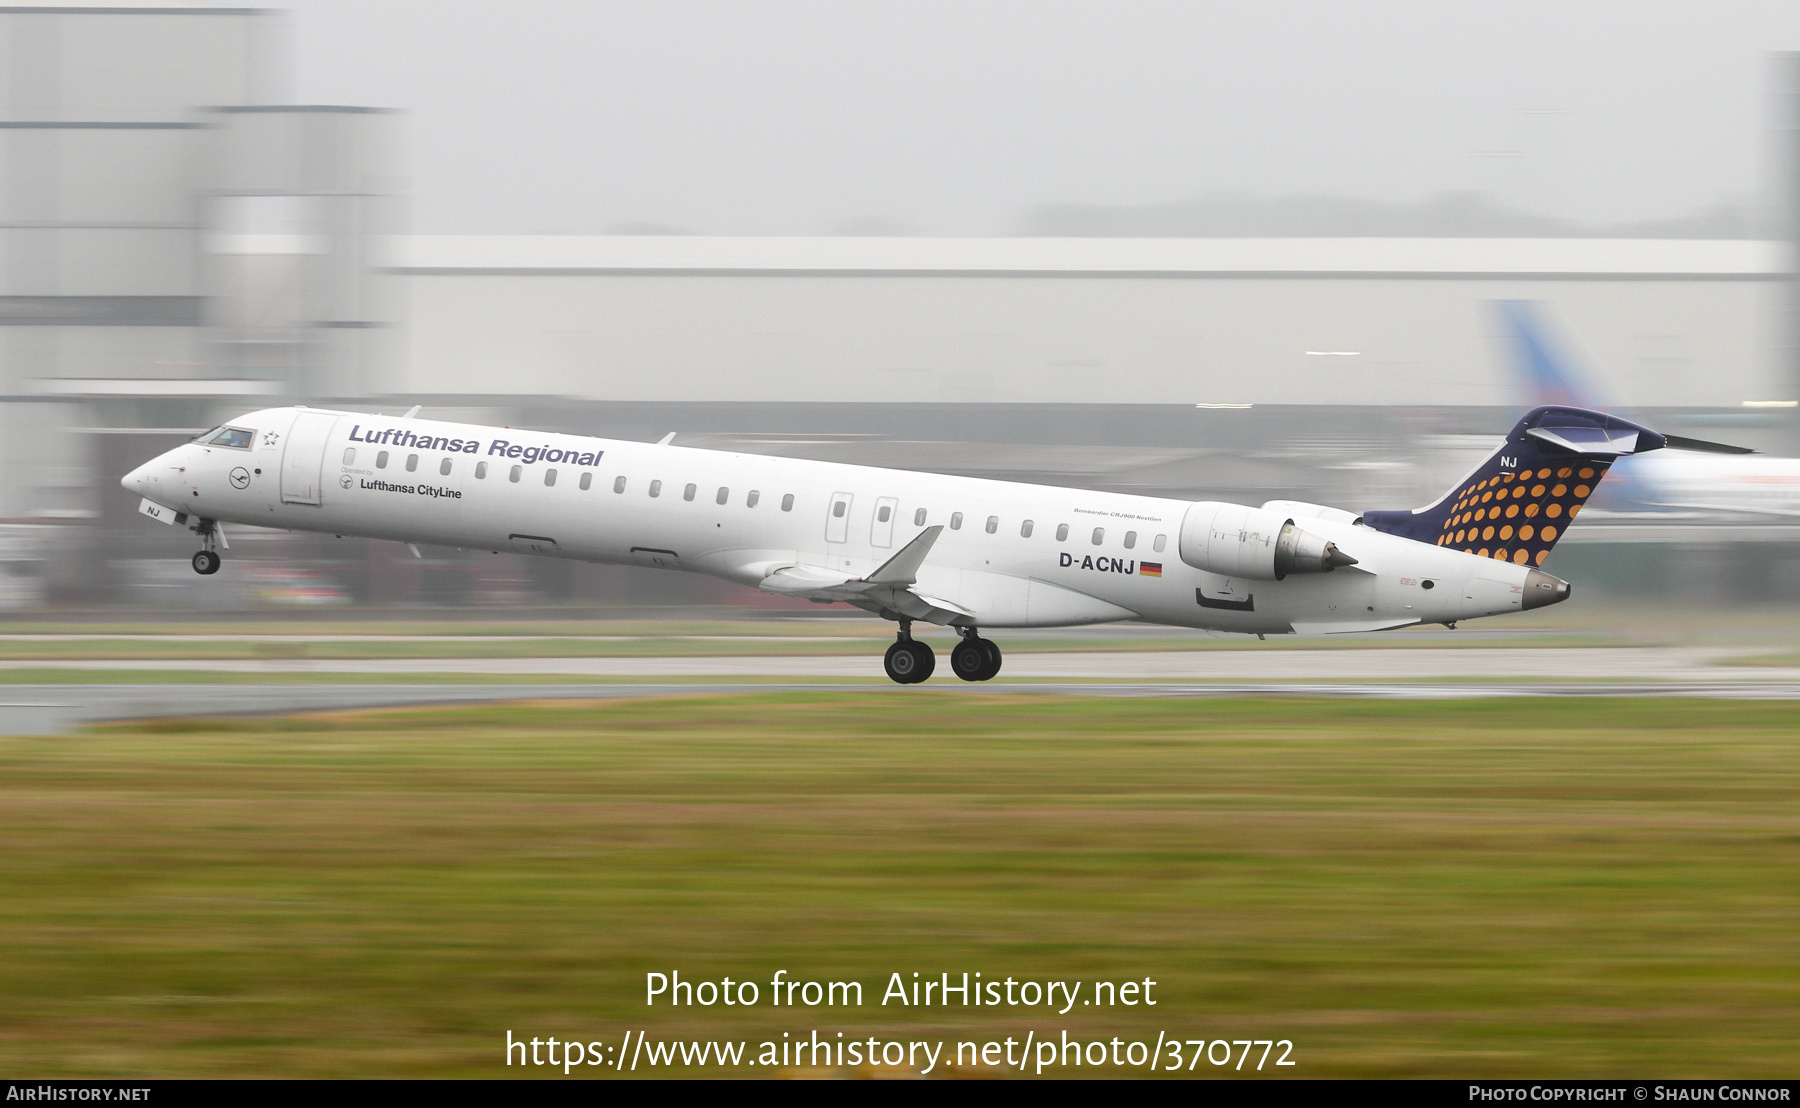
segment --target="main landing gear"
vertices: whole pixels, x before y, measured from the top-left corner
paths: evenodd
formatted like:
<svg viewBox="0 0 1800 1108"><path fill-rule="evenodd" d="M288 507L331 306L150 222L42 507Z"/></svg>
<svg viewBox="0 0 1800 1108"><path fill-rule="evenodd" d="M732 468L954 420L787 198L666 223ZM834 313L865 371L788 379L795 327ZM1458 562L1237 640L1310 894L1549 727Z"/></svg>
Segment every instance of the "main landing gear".
<svg viewBox="0 0 1800 1108"><path fill-rule="evenodd" d="M889 677L897 683L908 684L923 682L931 676L935 668L935 655L928 645L911 638L911 620L901 620L896 642L889 647L884 658L884 666ZM1001 653L996 644L980 637L974 628L959 629L962 639L952 650L950 655L951 667L956 676L966 681L987 681L998 675L1002 662Z"/></svg>
<svg viewBox="0 0 1800 1108"><path fill-rule="evenodd" d="M223 536L215 521L203 520L194 528L201 536L205 548L192 555L191 563L196 573L203 575L212 575L218 571L222 563L221 557L214 549L215 541L223 541Z"/></svg>
<svg viewBox="0 0 1800 1108"><path fill-rule="evenodd" d="M951 651L950 659L953 672L961 679L967 681L988 681L999 673L1002 663L1001 650L992 641L981 638L975 628L960 629L962 640Z"/></svg>
<svg viewBox="0 0 1800 1108"><path fill-rule="evenodd" d="M931 676L935 669L935 655L927 644L912 639L910 632L910 620L901 623L896 642L889 647L884 658L884 666L889 677L897 683L906 684L923 682Z"/></svg>

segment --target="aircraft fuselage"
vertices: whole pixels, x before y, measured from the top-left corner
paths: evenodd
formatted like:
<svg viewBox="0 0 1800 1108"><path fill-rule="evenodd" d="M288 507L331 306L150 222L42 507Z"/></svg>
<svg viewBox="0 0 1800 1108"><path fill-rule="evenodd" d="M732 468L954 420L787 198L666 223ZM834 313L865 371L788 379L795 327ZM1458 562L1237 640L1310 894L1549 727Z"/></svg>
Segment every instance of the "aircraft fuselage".
<svg viewBox="0 0 1800 1108"><path fill-rule="evenodd" d="M964 627L1068 626L1131 619L1228 632L1268 634L1342 632L1454 621L1534 607L1526 593L1533 569L1374 531L1343 511L1293 516L1305 531L1340 548L1355 565L1274 579L1210 572L1183 560L1183 524L1194 504L1172 499L299 407L251 412L227 426L243 433L180 446L133 471L122 484L203 531L211 521L698 572L756 588L790 567L857 578L871 574L930 527L942 526L916 574L915 591L942 603L932 621Z"/></svg>

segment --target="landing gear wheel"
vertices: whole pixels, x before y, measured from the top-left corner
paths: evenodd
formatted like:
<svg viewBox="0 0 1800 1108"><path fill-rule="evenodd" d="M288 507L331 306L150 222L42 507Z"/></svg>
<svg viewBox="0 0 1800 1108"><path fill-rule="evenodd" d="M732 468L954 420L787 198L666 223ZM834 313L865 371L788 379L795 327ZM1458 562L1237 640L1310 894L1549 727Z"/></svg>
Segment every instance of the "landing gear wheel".
<svg viewBox="0 0 1800 1108"><path fill-rule="evenodd" d="M209 550L201 550L194 554L191 561L195 572L202 575L210 575L217 572L221 564L221 558L216 552Z"/></svg>
<svg viewBox="0 0 1800 1108"><path fill-rule="evenodd" d="M985 681L990 680L999 673L1002 665L1002 657L1000 649L992 640L980 639L979 641L987 657L986 663L976 680Z"/></svg>
<svg viewBox="0 0 1800 1108"><path fill-rule="evenodd" d="M908 684L922 682L930 676L935 667L935 657L927 646L916 641L894 642L888 649L884 658L884 667L889 677L897 683Z"/></svg>
<svg viewBox="0 0 1800 1108"><path fill-rule="evenodd" d="M915 683L928 680L934 674L936 661L934 652L926 643L915 640L909 644L911 650L919 664L918 675L915 679Z"/></svg>
<svg viewBox="0 0 1800 1108"><path fill-rule="evenodd" d="M993 644L974 636L967 636L957 643L950 653L951 668L957 677L966 681L980 681L992 676L988 671L990 664L988 649ZM993 657L993 668L997 673L998 659L996 651Z"/></svg>

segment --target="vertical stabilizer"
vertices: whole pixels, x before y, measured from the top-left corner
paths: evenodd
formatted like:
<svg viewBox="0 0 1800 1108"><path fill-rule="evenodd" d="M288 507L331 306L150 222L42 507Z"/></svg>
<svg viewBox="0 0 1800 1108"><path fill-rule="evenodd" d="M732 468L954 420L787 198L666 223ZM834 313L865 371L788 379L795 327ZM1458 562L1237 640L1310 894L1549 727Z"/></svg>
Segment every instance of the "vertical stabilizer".
<svg viewBox="0 0 1800 1108"><path fill-rule="evenodd" d="M1617 417L1574 407L1544 406L1534 409L1517 423L1498 449L1434 503L1421 509L1368 511L1361 516L1365 525L1384 532L1522 565L1540 565L1617 458L1663 448L1667 440L1656 432Z"/></svg>

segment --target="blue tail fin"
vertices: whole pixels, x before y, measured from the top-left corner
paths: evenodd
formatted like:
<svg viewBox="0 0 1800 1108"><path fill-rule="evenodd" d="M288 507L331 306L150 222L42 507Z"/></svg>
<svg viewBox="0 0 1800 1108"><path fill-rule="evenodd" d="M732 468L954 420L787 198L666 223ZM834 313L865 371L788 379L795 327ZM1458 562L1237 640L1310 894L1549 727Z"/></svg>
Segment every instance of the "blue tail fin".
<svg viewBox="0 0 1800 1108"><path fill-rule="evenodd" d="M1617 458L1663 448L1667 440L1652 430L1604 413L1566 406L1543 406L1533 409L1516 424L1499 448L1433 504L1420 509L1368 511L1361 516L1364 525L1387 533L1520 564L1541 565L1569 522L1576 516Z"/></svg>
<svg viewBox="0 0 1800 1108"><path fill-rule="evenodd" d="M1537 304L1529 301L1495 301L1496 307L1504 322L1513 353L1513 365L1528 393L1527 402L1533 406L1552 405L1591 409L1599 402L1592 387L1550 341Z"/></svg>

